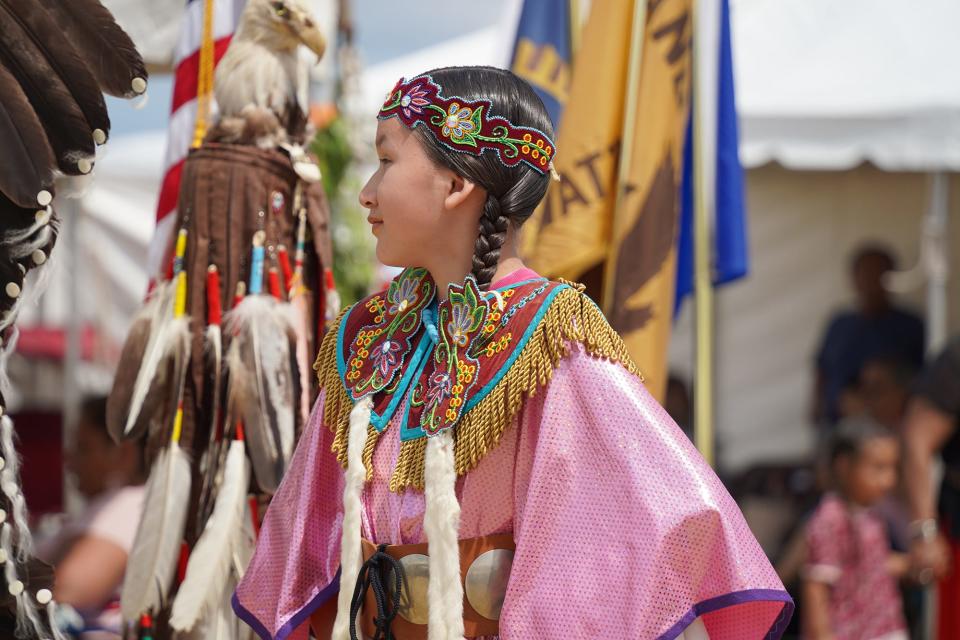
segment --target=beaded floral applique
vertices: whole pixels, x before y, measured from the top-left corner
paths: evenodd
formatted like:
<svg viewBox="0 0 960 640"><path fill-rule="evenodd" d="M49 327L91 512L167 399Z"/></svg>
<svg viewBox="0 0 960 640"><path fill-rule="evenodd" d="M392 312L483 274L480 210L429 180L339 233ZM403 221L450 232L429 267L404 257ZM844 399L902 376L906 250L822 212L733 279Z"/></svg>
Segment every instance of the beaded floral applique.
<svg viewBox="0 0 960 640"><path fill-rule="evenodd" d="M355 400L387 389L403 366L405 360L412 348L412 338L419 333L422 320L422 310L434 299L435 285L424 268L406 270L391 283L387 293L374 296L363 303L372 321L357 332L350 343L344 384Z"/></svg>
<svg viewBox="0 0 960 640"><path fill-rule="evenodd" d="M473 277L469 277L462 286L450 285L448 299L439 307L439 340L434 351L434 366L428 382L420 424L427 435L434 435L455 425L464 409L465 400L478 380L479 362L470 352L475 338L482 330L490 310L490 303L481 293Z"/></svg>

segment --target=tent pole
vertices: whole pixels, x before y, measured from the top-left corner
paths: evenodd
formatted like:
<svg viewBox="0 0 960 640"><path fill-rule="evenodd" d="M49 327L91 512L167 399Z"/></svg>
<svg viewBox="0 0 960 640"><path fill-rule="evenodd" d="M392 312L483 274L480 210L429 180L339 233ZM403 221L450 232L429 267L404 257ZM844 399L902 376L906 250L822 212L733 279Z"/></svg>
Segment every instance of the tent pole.
<svg viewBox="0 0 960 640"><path fill-rule="evenodd" d="M949 183L947 175L943 170L932 173L929 185L929 198L930 206L925 219L923 232L925 249L923 258L927 279L927 351L929 355L935 355L943 349L948 339L948 293L947 288L949 272L949 244L947 240L948 226L948 199Z"/></svg>
<svg viewBox="0 0 960 640"><path fill-rule="evenodd" d="M79 420L82 400L79 382L79 371L82 357L81 348L81 333L82 313L80 300L82 281L80 276L79 243L80 210L79 201L74 199L65 199L60 206L60 212L63 217L66 251L66 269L68 281L68 315L63 375L62 436L62 450L64 462L72 442ZM65 513L75 513L80 505L79 495L69 482L64 473L63 488L63 505Z"/></svg>

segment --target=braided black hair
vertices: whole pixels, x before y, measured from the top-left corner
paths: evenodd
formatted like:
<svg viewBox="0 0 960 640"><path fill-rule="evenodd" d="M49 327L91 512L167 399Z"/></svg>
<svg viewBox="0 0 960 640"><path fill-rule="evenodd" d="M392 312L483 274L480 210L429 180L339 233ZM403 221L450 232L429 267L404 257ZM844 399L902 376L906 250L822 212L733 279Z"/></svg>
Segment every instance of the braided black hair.
<svg viewBox="0 0 960 640"><path fill-rule="evenodd" d="M477 155L454 150L444 145L425 127L417 127L415 131L430 157L437 165L446 167L486 190L487 197L480 220L473 260L472 272L480 286L489 285L496 270L509 225L518 227L528 219L545 194L551 178L524 164L508 167L501 162L496 154L488 152ZM508 70L478 66L474 67L449 67L427 72L441 88L445 97L457 96L470 101L485 99L491 100L491 114L507 118L515 125L536 128L553 138L553 128L545 107L531 86Z"/></svg>

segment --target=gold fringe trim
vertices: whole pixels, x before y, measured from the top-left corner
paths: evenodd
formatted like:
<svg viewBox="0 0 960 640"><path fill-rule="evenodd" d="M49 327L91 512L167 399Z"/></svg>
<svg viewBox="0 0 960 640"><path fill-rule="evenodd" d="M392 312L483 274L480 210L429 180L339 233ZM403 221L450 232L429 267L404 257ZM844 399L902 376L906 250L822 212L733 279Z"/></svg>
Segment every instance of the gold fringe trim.
<svg viewBox="0 0 960 640"><path fill-rule="evenodd" d="M548 384L561 360L569 354L573 343L580 344L590 355L620 364L642 380L642 375L630 356L622 339L609 324L598 307L582 291L582 285L571 284L557 293L545 314L508 372L486 396L461 419L456 427L455 460L457 475L463 475L472 470L485 455L498 444L506 428L513 423L526 400L532 397ZM346 445L350 411L353 404L345 390L336 366L336 337L339 319L324 339L316 365L322 388L326 389L324 423L336 433L332 448L342 465L346 465ZM390 490L398 494L409 487L423 491L426 437L403 442L390 483ZM372 453L379 435L371 426L363 459L370 477L372 470Z"/></svg>
<svg viewBox="0 0 960 640"><path fill-rule="evenodd" d="M341 465L347 467L347 436L349 429L349 416L354 404L347 392L339 373L337 362L337 343L341 324L352 307L347 307L339 316L324 336L314 366L318 376L319 388L325 392L323 424L336 434L331 448ZM368 437L368 448L372 446Z"/></svg>
<svg viewBox="0 0 960 640"><path fill-rule="evenodd" d="M418 439L403 441L395 468L390 481L390 490L395 493L402 493L406 487L414 487L422 491L425 485L424 477L425 469L425 459L427 440L426 436Z"/></svg>

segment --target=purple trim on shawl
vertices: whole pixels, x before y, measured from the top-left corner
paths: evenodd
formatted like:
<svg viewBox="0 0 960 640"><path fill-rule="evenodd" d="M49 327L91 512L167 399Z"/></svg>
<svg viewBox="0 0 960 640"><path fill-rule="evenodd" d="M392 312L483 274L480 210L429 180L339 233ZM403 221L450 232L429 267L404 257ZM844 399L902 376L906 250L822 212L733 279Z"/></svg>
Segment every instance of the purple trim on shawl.
<svg viewBox="0 0 960 640"><path fill-rule="evenodd" d="M763 640L779 640L793 614L794 604L788 593L784 591L771 589L752 589L734 592L706 600L694 605L687 614L656 640L675 640L696 618L723 608L754 602L771 601L784 603L782 610L765 636Z"/></svg>
<svg viewBox="0 0 960 640"><path fill-rule="evenodd" d="M320 606L339 592L340 572L339 569L333 580L303 607L286 623L278 630L276 636L271 635L255 615L244 607L240 602L235 591L232 597L231 601L235 614L256 632L262 640L283 640L292 633Z"/></svg>

